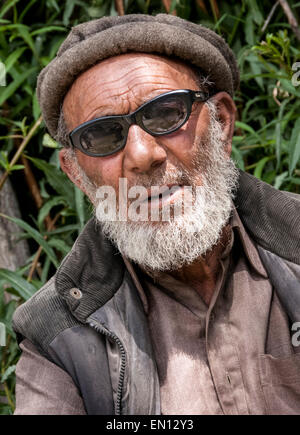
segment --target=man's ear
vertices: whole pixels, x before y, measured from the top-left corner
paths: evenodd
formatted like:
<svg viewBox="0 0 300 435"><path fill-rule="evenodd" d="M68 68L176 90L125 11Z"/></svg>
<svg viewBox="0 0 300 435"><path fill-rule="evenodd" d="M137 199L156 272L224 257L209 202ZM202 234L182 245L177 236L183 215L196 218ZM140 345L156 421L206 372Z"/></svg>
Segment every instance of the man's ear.
<svg viewBox="0 0 300 435"><path fill-rule="evenodd" d="M220 92L212 97L212 101L216 104L218 120L222 123L222 128L223 134L222 138L224 142L226 152L230 157L232 146L232 139L234 132L234 128L236 113L236 107L234 102L229 94L225 92Z"/></svg>
<svg viewBox="0 0 300 435"><path fill-rule="evenodd" d="M78 165L68 157L66 157L67 152L68 152L66 148L64 148L59 151L59 159L61 168L66 174L71 181L81 190L86 194L85 190L83 186L82 179L78 170Z"/></svg>

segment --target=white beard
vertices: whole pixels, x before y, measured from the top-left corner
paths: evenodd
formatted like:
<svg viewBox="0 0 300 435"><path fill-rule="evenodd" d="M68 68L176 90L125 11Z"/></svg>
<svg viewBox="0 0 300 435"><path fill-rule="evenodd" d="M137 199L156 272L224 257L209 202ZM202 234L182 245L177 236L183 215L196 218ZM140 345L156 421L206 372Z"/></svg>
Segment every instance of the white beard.
<svg viewBox="0 0 300 435"><path fill-rule="evenodd" d="M203 256L215 246L219 240L224 226L228 223L233 206L232 197L237 184L238 172L232 160L227 157L222 139L222 127L216 118L216 108L209 102L211 119L208 140L206 144L199 143L199 155L194 163L196 169L192 171L184 171L184 169L176 169L160 178L160 182L151 185L165 185L176 181L180 185L180 180L184 179L186 184L193 186L193 193L201 178L201 188L197 187L197 192L193 205L181 215L175 217L168 222L136 222L115 220L115 213L109 221L107 209L104 214L103 202L98 199L93 200L97 220L101 225L104 235L114 243L122 254L142 267L151 271L168 271L177 270ZM97 198L97 193L85 175L87 185L90 189L90 198Z"/></svg>
<svg viewBox="0 0 300 435"><path fill-rule="evenodd" d="M172 219L168 222L137 222L109 220L103 211L103 207L100 201L96 208L96 216L104 233L117 247L121 253L144 268L156 271L167 271L176 270L185 265L190 264L200 257L204 255L216 245L221 235L222 230L228 221L232 210L232 194L237 183L238 172L233 162L229 159L224 150L224 145L222 141L222 128L220 124L215 118L213 108L210 108L211 114L211 124L208 144L206 148L209 155L206 156L205 169L201 174L201 189L197 188L197 193L194 204L183 214ZM195 186L195 176L188 173L190 185ZM165 177L160 185L167 184ZM178 179L183 171L178 170Z"/></svg>

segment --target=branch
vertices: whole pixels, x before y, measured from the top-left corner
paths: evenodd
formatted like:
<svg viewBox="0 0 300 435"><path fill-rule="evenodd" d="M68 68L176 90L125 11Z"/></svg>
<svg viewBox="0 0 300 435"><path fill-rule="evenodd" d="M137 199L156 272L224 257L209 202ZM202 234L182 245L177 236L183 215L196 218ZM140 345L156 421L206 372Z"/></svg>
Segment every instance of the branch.
<svg viewBox="0 0 300 435"><path fill-rule="evenodd" d="M37 267L40 256L42 252L43 248L40 246L37 251L34 259L29 272L27 279L28 282L31 282L34 272ZM48 229L48 231L51 231L54 227L56 222L60 216L61 212L60 210L50 222ZM44 236L45 241L47 237L48 236Z"/></svg>
<svg viewBox="0 0 300 435"><path fill-rule="evenodd" d="M215 21L217 22L218 18L219 20L220 13L218 5L216 0L210 0L210 4L214 17Z"/></svg>
<svg viewBox="0 0 300 435"><path fill-rule="evenodd" d="M204 0L196 0L196 2L199 8L206 14L208 14L208 13Z"/></svg>
<svg viewBox="0 0 300 435"><path fill-rule="evenodd" d="M21 161L24 167L24 172L27 183L32 195L36 205L39 210L43 204L43 200L39 191L38 185L35 179L32 171L29 164L28 160L22 154L21 159Z"/></svg>
<svg viewBox="0 0 300 435"><path fill-rule="evenodd" d="M27 158L26 159L24 155L21 156L21 161L24 166L24 170L25 178L31 193L36 205L37 209L41 208L43 204L43 200L36 180L33 173ZM51 219L49 215L45 217L45 222L47 230L49 230L51 223Z"/></svg>
<svg viewBox="0 0 300 435"><path fill-rule="evenodd" d="M0 136L0 139L23 139L23 135L10 135L8 136Z"/></svg>
<svg viewBox="0 0 300 435"><path fill-rule="evenodd" d="M263 27L262 27L261 31L263 34L266 29L275 12L276 9L279 4L279 1L276 1L276 2L271 9L271 10L267 18L264 23Z"/></svg>
<svg viewBox="0 0 300 435"><path fill-rule="evenodd" d="M28 282L31 282L32 280L32 278L36 268L37 268L39 259L42 252L43 248L40 246L37 251L31 266L27 279Z"/></svg>
<svg viewBox="0 0 300 435"><path fill-rule="evenodd" d="M115 7L118 13L118 15L122 15L121 16L125 14L124 6L123 1L124 0L115 0Z"/></svg>
<svg viewBox="0 0 300 435"><path fill-rule="evenodd" d="M292 30L299 42L300 40L300 29L297 21L289 5L286 0L279 0L280 5L281 5L284 12L292 29Z"/></svg>
<svg viewBox="0 0 300 435"><path fill-rule="evenodd" d="M15 409L15 407L11 394L7 385L7 384L6 380L3 384L4 389L5 393L8 403L10 406L13 412Z"/></svg>
<svg viewBox="0 0 300 435"><path fill-rule="evenodd" d="M9 165L11 167L15 165L31 138L40 125L42 121L42 117L41 115L29 132L23 140L20 146L14 156ZM3 175L0 181L0 190L1 190L10 172L8 168Z"/></svg>

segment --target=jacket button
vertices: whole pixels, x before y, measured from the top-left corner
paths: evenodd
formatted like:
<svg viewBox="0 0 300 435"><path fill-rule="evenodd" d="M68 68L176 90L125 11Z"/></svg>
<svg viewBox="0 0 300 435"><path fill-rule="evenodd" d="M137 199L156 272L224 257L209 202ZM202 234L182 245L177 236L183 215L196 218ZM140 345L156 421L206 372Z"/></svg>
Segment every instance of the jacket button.
<svg viewBox="0 0 300 435"><path fill-rule="evenodd" d="M82 293L79 289L75 288L71 288L73 289L70 289L70 294L73 298L78 299L80 299L82 297Z"/></svg>

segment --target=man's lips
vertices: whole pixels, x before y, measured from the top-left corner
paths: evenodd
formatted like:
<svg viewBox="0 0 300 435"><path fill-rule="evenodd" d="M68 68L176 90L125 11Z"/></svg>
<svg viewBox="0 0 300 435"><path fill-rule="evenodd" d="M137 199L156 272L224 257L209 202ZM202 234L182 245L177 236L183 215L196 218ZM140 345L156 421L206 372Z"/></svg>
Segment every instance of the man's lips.
<svg viewBox="0 0 300 435"><path fill-rule="evenodd" d="M175 196L178 196L178 193L182 193L184 186L175 184L168 184L161 186L153 186L147 190L144 194L141 194L138 200L139 204L147 202L150 204L159 205L166 203L170 203L175 201Z"/></svg>

